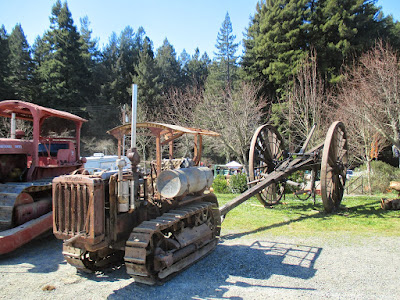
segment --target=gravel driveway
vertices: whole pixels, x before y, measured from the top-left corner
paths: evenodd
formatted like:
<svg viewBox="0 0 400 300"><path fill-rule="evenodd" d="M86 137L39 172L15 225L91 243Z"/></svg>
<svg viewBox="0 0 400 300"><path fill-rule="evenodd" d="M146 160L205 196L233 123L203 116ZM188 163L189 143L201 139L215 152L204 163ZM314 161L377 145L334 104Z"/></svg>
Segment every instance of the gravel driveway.
<svg viewBox="0 0 400 300"><path fill-rule="evenodd" d="M162 286L151 287L134 283L132 279L126 275L124 266L102 273L83 275L79 273L65 262L61 253L62 242L52 237L35 241L9 255L0 257L0 298L5 299L150 299L264 299L268 298L277 299L400 299L400 254L400 239L396 237L351 237L344 234L331 235L327 237L298 238L269 236L267 231L262 238L236 234L225 233L215 251L202 260Z"/></svg>

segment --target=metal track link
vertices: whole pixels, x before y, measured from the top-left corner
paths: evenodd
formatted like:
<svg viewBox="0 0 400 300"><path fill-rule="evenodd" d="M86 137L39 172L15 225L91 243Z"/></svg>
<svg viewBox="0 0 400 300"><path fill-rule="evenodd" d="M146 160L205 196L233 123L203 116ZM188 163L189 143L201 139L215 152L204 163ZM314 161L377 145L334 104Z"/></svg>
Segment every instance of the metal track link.
<svg viewBox="0 0 400 300"><path fill-rule="evenodd" d="M26 182L10 183L0 184L0 231L10 229L13 225L13 215L14 207L17 197L22 193L27 193L43 191L47 190L51 190L51 186L52 178L47 180L43 180L31 182Z"/></svg>
<svg viewBox="0 0 400 300"><path fill-rule="evenodd" d="M221 226L219 211L217 205L209 202L198 202L168 212L152 220L143 222L133 230L129 238L126 243L125 252L125 263L127 271L137 282L151 285L163 283L169 277L178 273L204 256L214 249L217 245ZM193 217L196 220L209 213L210 217L201 224L191 224L195 228L190 230L195 230L199 227L208 225L212 233L210 238L204 237L205 241L199 247L193 243L189 244L177 249L175 253L180 252L181 257L175 261L169 266L156 271L154 269L154 259L156 246L153 238L157 235L162 236L164 232L174 233L178 232L186 225L193 221ZM175 239L171 242L178 243ZM210 222L211 220L212 224L205 224ZM195 238L202 238L199 236Z"/></svg>

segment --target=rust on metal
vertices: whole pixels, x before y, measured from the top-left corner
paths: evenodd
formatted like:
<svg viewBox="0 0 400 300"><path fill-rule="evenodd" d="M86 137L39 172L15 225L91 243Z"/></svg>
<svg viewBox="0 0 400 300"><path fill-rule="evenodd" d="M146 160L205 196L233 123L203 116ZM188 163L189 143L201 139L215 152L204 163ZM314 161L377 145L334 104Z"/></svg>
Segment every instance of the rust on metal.
<svg viewBox="0 0 400 300"><path fill-rule="evenodd" d="M144 128L149 130L151 135L156 138L157 175L161 173L161 146L169 144L169 158L172 159L173 155L173 141L185 134L189 134L194 136L194 156L193 160L195 166L199 165L202 153L202 136L218 137L221 134L208 130L195 128L191 128L175 125L153 122L145 122L141 123L137 123L135 128ZM126 124L119 126L112 129L107 132L115 137L118 141L118 152L121 153L123 137L130 134L131 128L131 124Z"/></svg>
<svg viewBox="0 0 400 300"><path fill-rule="evenodd" d="M10 118L11 123L10 138L0 138L0 163L2 167L0 171L0 222L0 230L4 231L0 234L0 254L6 253L42 234L47 225L47 230L51 229L48 220L52 218L48 214L51 210L51 181L53 177L72 172L82 167L83 163L80 156L80 132L82 125L86 120L73 114L37 105L33 103L16 100L0 101L0 117ZM55 118L59 120L67 120L71 129L75 127L74 136L64 137L45 135L43 130L45 121L50 118ZM16 119L32 122L32 137L26 136L24 131L16 128ZM14 239L13 246L9 242ZM45 214L47 218L40 218ZM31 226L25 229L24 226Z"/></svg>
<svg viewBox="0 0 400 300"><path fill-rule="evenodd" d="M311 139L312 131L299 153L291 154L284 149L283 139L275 128L268 124L259 127L253 137L250 149L250 178L253 186L219 209L216 196L206 189L212 184L213 177L210 169L199 166L202 153L203 136L218 136L216 132L160 123L145 122L136 124L136 128L148 129L146 134L155 138L155 157L150 170L146 170L142 173L135 167L124 171L120 164L118 171L94 175L79 175L61 176L53 181L54 232L57 238L65 239L63 253L68 263L83 271L95 271L123 256L127 272L138 282L149 284L160 284L205 256L217 246L220 234L222 220L228 212L256 194L261 202L267 206L278 202L283 194L287 177L295 171L310 169L314 171L327 159L330 166L325 172L327 187L320 192L328 193L332 200L340 203L342 185L337 185L337 178L341 177L347 166L347 140L343 125L339 122L334 123L329 131L325 142L318 145L306 152L307 145ZM194 144L194 161L173 158L174 141L185 134L193 135ZM111 129L108 133L117 138L119 149L118 157L122 156L122 142L124 135L130 134L131 126L127 124ZM162 146L168 146L167 159L162 159Z"/></svg>
<svg viewBox="0 0 400 300"><path fill-rule="evenodd" d="M311 193L315 196L315 177L316 169L320 168L321 172L321 194L324 207L326 212L331 212L338 209L343 196L344 186L346 180L347 160L348 153L347 148L347 138L344 126L341 122L335 121L329 128L324 142L314 147L306 152L307 147L315 129L315 124L312 128L299 152L291 154L284 147L284 142L276 128L269 124L262 125L256 130L251 142L249 160L249 176L251 188L228 203L221 208L221 215L225 216L233 208L255 195L264 206L276 205L280 200L284 193L287 177L294 172L300 170L309 170L313 173L311 187Z"/></svg>

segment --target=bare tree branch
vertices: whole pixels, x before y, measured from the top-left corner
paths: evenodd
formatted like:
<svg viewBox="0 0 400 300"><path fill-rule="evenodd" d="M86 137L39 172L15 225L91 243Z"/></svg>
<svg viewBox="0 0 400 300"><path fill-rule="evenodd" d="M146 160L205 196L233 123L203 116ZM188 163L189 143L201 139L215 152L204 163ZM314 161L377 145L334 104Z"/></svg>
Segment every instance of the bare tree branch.
<svg viewBox="0 0 400 300"><path fill-rule="evenodd" d="M318 143L324 139L327 128L330 124L325 120L329 119L329 115L330 108L327 106L325 86L324 82L319 75L317 71L317 56L314 50L303 60L293 81L293 84L286 97L280 105L288 107L282 111L282 118L287 121L288 125L289 147L290 151L294 151L299 148L307 136L314 124L316 124L316 129L310 142L310 146Z"/></svg>
<svg viewBox="0 0 400 300"><path fill-rule="evenodd" d="M215 131L221 134L221 139L213 143L213 146L216 150L228 152L234 156L244 165L248 166L248 151L252 136L256 128L260 125L262 116L262 110L263 106L259 103L266 103L266 99L259 99L258 94L260 87L257 87L250 83L243 83L236 91L222 91L218 94L205 93L202 102L197 106L196 115L196 123L204 127Z"/></svg>

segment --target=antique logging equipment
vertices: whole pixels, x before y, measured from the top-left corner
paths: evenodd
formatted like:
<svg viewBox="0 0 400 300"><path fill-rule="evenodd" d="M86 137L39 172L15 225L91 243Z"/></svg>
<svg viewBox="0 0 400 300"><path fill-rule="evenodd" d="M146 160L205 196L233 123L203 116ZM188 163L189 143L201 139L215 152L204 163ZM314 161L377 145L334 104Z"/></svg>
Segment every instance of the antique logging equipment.
<svg viewBox="0 0 400 300"><path fill-rule="evenodd" d="M283 142L276 130L269 125L262 126L255 132L250 153L251 161L250 168L254 186L218 210L217 198L213 193L205 192L212 184L213 177L210 169L199 166L201 155L202 135L219 136L215 132L157 123L139 123L136 127L147 129L156 139L156 160L152 163L149 172L138 172L137 167L139 161L136 148L132 147L128 156L132 162L132 169L128 172L122 170L124 163L121 159L118 163L119 170L95 175L73 175L61 176L53 180L54 235L64 240L63 253L67 261L78 269L88 271L98 270L111 263L124 257L127 272L139 282L150 284L161 283L204 256L217 246L222 218L232 209L255 194L264 205L271 205L282 193L282 186L288 175L297 170L321 168L322 196L326 211L331 211L339 206L343 193L345 180L347 156L346 134L342 123L334 122L329 130L325 142L305 153L307 141L295 158L287 154L283 149ZM173 159L173 140L185 134L194 135L194 159L190 161L186 159ZM118 140L120 156L123 136L129 134L130 124L109 130ZM161 145L169 145L169 158L165 160L161 159Z"/></svg>
<svg viewBox="0 0 400 300"><path fill-rule="evenodd" d="M269 204L267 196L278 189L280 185L288 175L298 169L322 167L325 194L324 199L327 210L332 210L339 205L342 196L346 170L346 135L342 123L336 122L330 128L325 143L307 152L303 151L294 158L286 155L282 148L282 140L275 130L268 125L258 128L252 143L252 160L250 168L252 173L254 186L247 191L219 209L216 196L208 190L212 183L213 177L210 169L200 166L203 136L218 136L216 132L158 123L140 123L132 122L133 126L129 124L120 126L109 131L118 141L118 155L121 157L123 138L131 132L136 132L136 127L148 131L149 135L155 137L155 160L151 164L150 170L138 171L139 159L135 143L132 143L127 155L132 164L131 171L124 170L124 161L118 159L119 170L90 175L81 174L60 176L53 180L53 202L54 218L53 231L56 237L63 240L63 254L68 263L83 271L99 270L111 263L124 259L127 272L137 281L146 284L156 284L161 283L203 257L216 247L220 233L222 215L254 195L258 195L262 203ZM192 135L194 139L194 159L173 159L173 143L175 139L184 135ZM162 145L169 146L168 159L162 159ZM136 135L130 139L136 141Z"/></svg>
<svg viewBox="0 0 400 300"><path fill-rule="evenodd" d="M306 149L315 129L314 125L302 147L298 153L288 153L284 148L284 141L276 129L272 126L268 124L263 125L258 128L252 138L249 157L249 173L251 188L228 203L223 206L220 210L223 217L232 209L245 201L255 195L260 202L265 206L273 205L279 202L284 192L285 184L288 182L287 177L291 174L299 170L311 170L311 190L315 189L315 180L318 170L320 170L320 182L321 196L325 211L329 213L339 208L343 195L346 178L348 155L347 136L343 123L336 121L329 128L324 142L314 147L307 152Z"/></svg>
<svg viewBox="0 0 400 300"><path fill-rule="evenodd" d="M11 128L8 134L8 138L0 138L0 254L5 254L19 247L52 228L51 190L53 177L63 174L67 174L83 166L80 156L80 132L82 124L86 120L72 114L17 100L6 100L0 102L0 116L11 120ZM21 123L25 121L26 129L32 132L26 136L24 131L15 129L17 121ZM69 129L70 136L59 137L56 132L64 132Z"/></svg>
<svg viewBox="0 0 400 300"><path fill-rule="evenodd" d="M91 271L100 269L106 265L124 257L127 272L139 282L150 284L160 283L201 258L215 248L218 242L221 221L217 200L215 194L203 192L211 186L213 179L212 171L208 168L200 166L202 143L202 136L217 136L219 134L209 131L165 124L148 122L135 124L137 128L141 128L155 138L156 158L151 164L150 170L138 171L139 160L136 149L133 144L128 154L132 167L130 171L124 171L125 161L118 160L119 171L111 171L93 175L71 175L61 176L53 180L53 198L54 222L53 231L56 237L64 240L63 254L68 263L83 271ZM194 159L173 159L173 141L183 135L193 136L194 144ZM131 130L129 123L113 129L108 132L118 139L118 155L121 156L122 140ZM162 160L162 145L169 145L168 159Z"/></svg>

